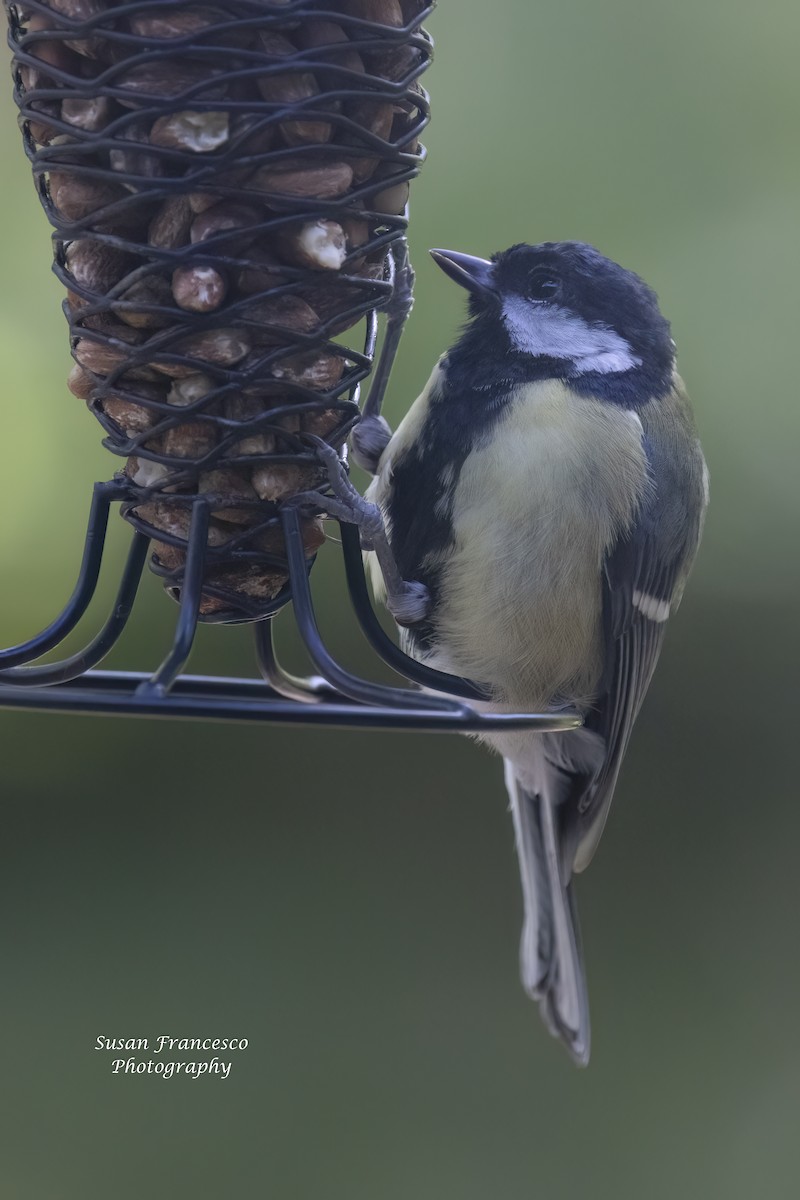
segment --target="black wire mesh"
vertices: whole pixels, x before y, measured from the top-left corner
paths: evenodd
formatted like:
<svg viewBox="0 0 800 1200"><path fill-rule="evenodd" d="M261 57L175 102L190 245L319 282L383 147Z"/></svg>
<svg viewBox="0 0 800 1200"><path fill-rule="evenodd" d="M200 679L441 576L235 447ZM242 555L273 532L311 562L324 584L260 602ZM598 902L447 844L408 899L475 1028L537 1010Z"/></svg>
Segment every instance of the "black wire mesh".
<svg viewBox="0 0 800 1200"><path fill-rule="evenodd" d="M210 511L199 619L222 621L256 619L273 613L288 597L288 568L279 517L280 501L321 481L309 433L341 447L357 418L358 385L370 371L375 344L374 312L389 303L392 287L386 271L387 248L405 233L408 186L424 157L418 138L428 119L428 98L417 81L430 60L431 44L420 25L432 7L417 0L350 0L326 4L238 1L224 6L96 0L34 0L8 5L17 104L42 204L55 230L55 272L67 289L66 308L75 363L69 387L89 404L106 431L105 446L126 460L124 516L153 540L153 566L177 598L183 582L193 505L201 498ZM324 540L321 522L309 515L302 524L308 561ZM366 334L355 349L340 338L366 317Z"/></svg>

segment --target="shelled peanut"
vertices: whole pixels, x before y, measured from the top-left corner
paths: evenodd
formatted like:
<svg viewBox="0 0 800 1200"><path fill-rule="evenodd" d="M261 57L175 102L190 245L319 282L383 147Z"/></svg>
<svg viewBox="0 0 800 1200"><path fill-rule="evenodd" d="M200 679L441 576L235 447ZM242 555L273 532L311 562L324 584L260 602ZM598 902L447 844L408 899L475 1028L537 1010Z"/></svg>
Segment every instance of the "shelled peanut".
<svg viewBox="0 0 800 1200"><path fill-rule="evenodd" d="M400 233L426 102L416 78L429 53L412 26L424 7L419 0L342 0L313 18L279 0L233 0L229 3L122 6L107 0L49 0L49 4L10 9L18 56L16 83L43 203L57 232L57 272L66 286L75 365L68 384L99 416L137 500L130 516L152 534L157 565L179 587L194 496L203 495L211 510L202 612L223 614L273 600L287 581L276 505L324 482L303 434L342 443L352 412L341 402L354 367L345 347L329 342L356 323L366 305L381 299L387 233ZM302 524L307 555L316 552L322 536L319 519L307 517ZM405 43L394 40L402 27L410 30Z"/></svg>

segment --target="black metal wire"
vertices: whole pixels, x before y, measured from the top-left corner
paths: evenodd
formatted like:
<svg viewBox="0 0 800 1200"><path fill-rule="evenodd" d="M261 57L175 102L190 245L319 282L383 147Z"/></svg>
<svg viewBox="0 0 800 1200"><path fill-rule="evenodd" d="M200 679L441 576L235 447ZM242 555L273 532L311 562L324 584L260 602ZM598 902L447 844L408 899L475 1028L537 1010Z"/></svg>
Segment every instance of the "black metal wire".
<svg viewBox="0 0 800 1200"><path fill-rule="evenodd" d="M95 591L100 573L111 502L125 495L125 489L113 481L109 483L99 483L94 486L82 559L75 588L66 606L56 619L40 633L31 639L17 646L0 650L0 664L8 668L32 661L48 652L61 642L75 627L88 608Z"/></svg>
<svg viewBox="0 0 800 1200"><path fill-rule="evenodd" d="M143 698L165 696L189 658L197 628L203 577L206 541L210 514L207 503L196 503L192 509L192 513L187 556L181 596L180 612L172 646L166 658L152 677L140 686Z"/></svg>
<svg viewBox="0 0 800 1200"><path fill-rule="evenodd" d="M149 547L149 540L137 531L133 538L117 595L111 612L106 622L93 640L81 651L59 662L38 666L23 666L0 671L0 682L8 682L20 687L36 687L63 683L76 678L90 670L103 660L119 639L131 614Z"/></svg>

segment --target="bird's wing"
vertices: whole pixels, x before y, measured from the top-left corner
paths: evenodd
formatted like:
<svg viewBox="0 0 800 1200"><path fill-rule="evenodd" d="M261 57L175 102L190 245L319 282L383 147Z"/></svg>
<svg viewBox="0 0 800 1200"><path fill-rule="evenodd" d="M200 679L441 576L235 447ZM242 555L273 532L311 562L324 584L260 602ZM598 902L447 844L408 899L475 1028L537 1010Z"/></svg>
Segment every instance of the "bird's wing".
<svg viewBox="0 0 800 1200"><path fill-rule="evenodd" d="M631 529L611 547L605 559L603 581L604 658L605 668L600 697L586 721L586 727L601 736L605 744L605 760L580 794L577 813L575 871L586 868L599 842L631 732L656 665L663 641L667 619L676 608L699 541L706 500L707 480L703 458L695 437L676 437L676 429L649 429L645 423L644 444L647 453L652 489Z"/></svg>

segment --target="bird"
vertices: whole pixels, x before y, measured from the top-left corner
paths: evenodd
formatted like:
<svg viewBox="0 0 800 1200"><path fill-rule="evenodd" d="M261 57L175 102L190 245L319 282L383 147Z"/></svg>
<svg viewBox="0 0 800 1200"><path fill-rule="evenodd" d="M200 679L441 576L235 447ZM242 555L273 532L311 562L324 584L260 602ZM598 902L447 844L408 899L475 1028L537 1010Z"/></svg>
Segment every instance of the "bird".
<svg viewBox="0 0 800 1200"><path fill-rule="evenodd" d="M454 345L441 356L424 388L380 453L366 498L380 513L399 576L413 584L425 603L399 625L403 649L420 663L478 682L489 698L475 704L491 712L578 711L583 726L566 732L483 732L478 739L503 758L522 889L521 979L551 1034L562 1040L577 1065L589 1063L590 1019L573 877L588 866L603 830L629 739L660 653L668 619L677 608L698 547L708 500L708 474L686 390L676 367L675 343L654 291L638 276L584 242L565 241L514 245L488 259L442 249L430 251L437 265L468 294L468 319ZM386 599L381 564L367 554L374 595Z"/></svg>

